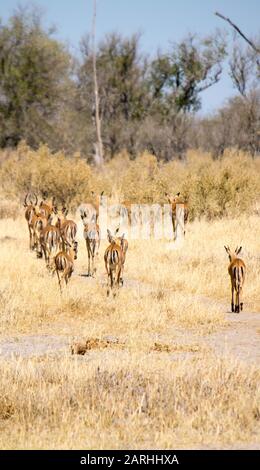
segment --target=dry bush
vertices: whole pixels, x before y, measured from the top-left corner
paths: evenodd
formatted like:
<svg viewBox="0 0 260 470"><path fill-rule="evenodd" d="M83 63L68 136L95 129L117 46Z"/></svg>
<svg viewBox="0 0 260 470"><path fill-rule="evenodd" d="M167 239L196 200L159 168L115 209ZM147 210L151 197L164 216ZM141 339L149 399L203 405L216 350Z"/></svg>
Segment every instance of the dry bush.
<svg viewBox="0 0 260 470"><path fill-rule="evenodd" d="M9 157L4 159L0 171L2 186L5 196L10 197L16 196L21 200L28 190L33 190L39 193L47 190L49 195L56 196L57 200L64 201L74 210L81 202L89 201L91 189L97 193L104 191L106 195L117 195L116 199L121 201L125 199L134 203L167 203L165 196L165 191L174 194L181 190L189 204L190 212L190 220L203 216L209 219L231 215L237 215L242 212L250 211L259 204L260 196L260 159L254 159L248 154L232 150L226 150L222 159L217 161L213 160L210 155L196 151L190 151L185 162L175 161L164 163L158 162L154 156L147 153L138 156L135 160L131 160L125 151L104 165L103 171L91 167L77 154L69 158L62 153L52 154L46 146L41 146L38 151L33 151L27 147L25 143L21 143L17 151L10 153Z"/></svg>

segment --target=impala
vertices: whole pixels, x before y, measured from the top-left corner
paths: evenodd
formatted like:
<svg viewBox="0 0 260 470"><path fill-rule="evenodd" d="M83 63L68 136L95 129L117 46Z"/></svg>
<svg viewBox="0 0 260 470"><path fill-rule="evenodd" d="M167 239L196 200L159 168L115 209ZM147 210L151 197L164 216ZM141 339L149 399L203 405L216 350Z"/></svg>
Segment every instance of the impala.
<svg viewBox="0 0 260 470"><path fill-rule="evenodd" d="M128 249L128 241L125 239L124 234L122 236L118 236L119 228L117 228L115 232L115 237L114 237L116 244L120 246L122 250L123 254L122 264L120 280L122 286L123 284L123 278L124 266L126 255L126 253ZM111 232L110 235L111 237Z"/></svg>
<svg viewBox="0 0 260 470"><path fill-rule="evenodd" d="M24 202L25 212L25 218L27 222L28 226L29 234L29 249L33 250L34 249L33 228L32 219L35 214L38 202L38 198L36 194L34 192L32 195L30 194L30 198L29 199L29 194L28 192L25 196ZM29 200L29 205L28 202L28 198ZM31 196L32 196L33 196L33 200Z"/></svg>
<svg viewBox="0 0 260 470"><path fill-rule="evenodd" d="M51 202L49 203L47 203L45 199L41 201L40 205L39 206L40 211L41 215L42 215L48 219L50 219L49 218L53 212L55 207L55 197L53 197Z"/></svg>
<svg viewBox="0 0 260 470"><path fill-rule="evenodd" d="M60 230L62 238L68 240L68 242L72 244L75 240L77 232L77 225L73 220L69 220L65 219L64 220L59 222Z"/></svg>
<svg viewBox="0 0 260 470"><path fill-rule="evenodd" d="M177 204L182 204L184 207L184 228L186 224L188 220L188 218L189 212L187 204L181 196L181 193L179 192L173 197L169 195L169 194L165 192L165 195L168 201L171 206L171 212L173 231L175 235L176 231L176 208ZM184 230L184 234L185 236L185 232Z"/></svg>
<svg viewBox="0 0 260 470"><path fill-rule="evenodd" d="M124 261L125 257L121 246L117 243L115 237L114 238L109 230L107 230L108 240L110 244L105 251L104 257L105 265L106 270L108 278L107 291L107 297L111 291L115 290L113 294L115 297L116 293L115 289L119 289L120 282L121 278L122 268Z"/></svg>
<svg viewBox="0 0 260 470"><path fill-rule="evenodd" d="M34 208L34 213L31 219L31 223L33 231L33 246L36 250L37 258L42 258L42 250L41 235L43 230L47 227L48 223L48 219L40 214L38 211L38 214Z"/></svg>
<svg viewBox="0 0 260 470"><path fill-rule="evenodd" d="M51 259L56 255L58 251L62 249L63 241L61 229L62 223L64 223L65 219L66 208L64 207L60 210L55 206L48 220L48 224L43 227L40 233L40 240L41 250L43 251L47 267L50 267L51 263Z"/></svg>
<svg viewBox="0 0 260 470"><path fill-rule="evenodd" d="M224 246L229 258L230 263L228 267L228 272L230 276L231 284L231 311L238 313L243 310L242 294L242 290L245 279L246 268L244 261L239 258L238 255L241 252L242 248L241 246L236 248L236 249L233 253L228 246ZM234 303L234 292L235 294L235 306Z"/></svg>
<svg viewBox="0 0 260 470"><path fill-rule="evenodd" d="M64 281L67 285L70 278L73 272L74 268L74 260L77 259L78 242L74 241L72 245L66 240L64 240L65 249L56 254L54 258L54 262L53 271L55 271L57 275L60 289L62 293L62 281Z"/></svg>
<svg viewBox="0 0 260 470"><path fill-rule="evenodd" d="M95 259L98 255L99 248L100 244L100 232L99 225L95 222L95 218L91 221L93 222L88 223L84 226L84 230L83 234L85 241L86 239L86 244L88 255L88 276L93 276L96 271L95 264Z"/></svg>

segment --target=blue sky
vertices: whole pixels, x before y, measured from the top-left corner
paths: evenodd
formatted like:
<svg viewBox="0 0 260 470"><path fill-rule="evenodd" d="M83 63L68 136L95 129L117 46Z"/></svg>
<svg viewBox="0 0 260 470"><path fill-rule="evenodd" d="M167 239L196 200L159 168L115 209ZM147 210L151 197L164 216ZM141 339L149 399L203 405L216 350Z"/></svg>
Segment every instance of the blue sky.
<svg viewBox="0 0 260 470"><path fill-rule="evenodd" d="M107 32L116 31L124 35L129 35L135 32L141 32L141 46L143 51L151 55L155 54L158 48L164 50L168 48L170 42L179 41L190 32L194 32L200 35L207 35L219 28L223 28L230 32L228 39L232 40L232 29L220 19L213 14L216 10L232 19L248 37L255 37L260 31L260 0L97 0L97 37L102 38ZM46 25L55 25L57 29L56 37L66 41L74 53L78 53L80 40L84 34L91 30L93 0L36 0L32 2L25 0L0 0L0 17L5 22L18 4L23 5L32 4L39 5L43 10ZM206 113L214 111L230 96L235 93L231 81L226 71L220 82L216 85L202 94L202 112Z"/></svg>

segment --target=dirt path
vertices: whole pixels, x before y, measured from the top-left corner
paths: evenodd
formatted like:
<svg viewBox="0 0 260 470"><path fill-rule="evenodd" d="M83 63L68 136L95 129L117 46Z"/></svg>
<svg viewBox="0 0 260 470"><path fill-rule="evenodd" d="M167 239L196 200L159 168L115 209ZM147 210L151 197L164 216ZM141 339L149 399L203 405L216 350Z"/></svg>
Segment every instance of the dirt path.
<svg viewBox="0 0 260 470"><path fill-rule="evenodd" d="M221 329L217 332L206 336L198 337L195 332L189 332L179 329L179 342L181 343L184 336L192 341L211 348L219 356L230 355L237 359L251 363L259 364L260 360L260 313L246 312L238 314L226 312L226 318L229 322L229 326ZM29 357L39 356L52 354L69 353L70 338L65 335L45 335L25 335L14 337L4 337L0 338L0 357L9 358L16 356ZM153 286L145 283L141 283L135 280L127 280L124 286L131 289L135 289L140 293L153 292ZM202 295L196 295L190 294L191 300L195 300L205 304L212 303L212 299ZM215 300L214 303L215 308L221 311L226 310L227 305L221 301ZM93 282L93 279L81 275L76 272L76 276L80 276L83 282ZM101 277L96 280L105 286L105 279ZM180 357L179 353L172 356ZM197 354L195 352L188 354Z"/></svg>

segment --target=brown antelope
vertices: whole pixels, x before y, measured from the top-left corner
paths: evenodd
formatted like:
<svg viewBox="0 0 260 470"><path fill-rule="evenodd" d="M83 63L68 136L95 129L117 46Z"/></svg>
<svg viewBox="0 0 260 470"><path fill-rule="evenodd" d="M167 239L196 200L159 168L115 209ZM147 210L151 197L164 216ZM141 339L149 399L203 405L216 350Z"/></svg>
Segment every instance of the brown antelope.
<svg viewBox="0 0 260 470"><path fill-rule="evenodd" d="M48 223L48 219L40 214L40 212L36 213L36 210L34 210L34 213L31 219L31 223L33 231L33 246L36 251L37 258L42 258L42 250L41 235L43 230L47 227Z"/></svg>
<svg viewBox="0 0 260 470"><path fill-rule="evenodd" d="M65 219L63 222L59 222L60 230L62 238L65 239L71 244L75 241L76 236L77 232L77 225L74 221Z"/></svg>
<svg viewBox="0 0 260 470"><path fill-rule="evenodd" d="M100 231L99 226L95 221L95 215L91 222L84 225L84 230L83 234L85 241L86 239L86 244L88 255L88 271L87 275L93 277L95 272L96 272L95 263L95 259L98 255L99 248L100 244Z"/></svg>
<svg viewBox="0 0 260 470"><path fill-rule="evenodd" d="M55 207L55 197L53 197L51 202L49 203L47 203L45 199L41 201L41 202L39 206L40 211L41 215L49 219L49 218L53 212Z"/></svg>
<svg viewBox="0 0 260 470"><path fill-rule="evenodd" d="M54 209L54 213L56 216L55 226L59 228L60 230L61 235L62 239L66 239L71 245L75 240L77 232L77 225L73 220L69 220L66 218L68 213L68 209L64 206L59 212L56 206ZM54 217L52 217L52 225L54 225Z"/></svg>
<svg viewBox="0 0 260 470"><path fill-rule="evenodd" d="M72 245L66 240L64 240L65 249L56 254L53 261L54 265L52 268L56 272L58 279L60 290L62 293L62 281L64 281L67 285L70 278L73 272L74 268L74 260L77 259L78 242L74 241Z"/></svg>
<svg viewBox="0 0 260 470"><path fill-rule="evenodd" d="M242 248L241 246L236 248L236 249L233 253L228 246L224 246L229 258L230 263L228 267L228 272L230 276L231 284L231 311L238 313L243 310L242 294L242 290L245 279L246 268L244 261L240 259L237 255L241 252ZM234 291L235 293L235 306L234 303Z"/></svg>
<svg viewBox="0 0 260 470"><path fill-rule="evenodd" d="M107 229L108 239L110 244L105 251L104 257L105 265L106 270L108 278L107 291L107 296L109 296L110 291L114 290L113 294L115 297L116 293L115 288L119 289L120 282L123 262L124 262L124 255L121 246L116 243L116 239L112 236L111 232Z"/></svg>
<svg viewBox="0 0 260 470"><path fill-rule="evenodd" d="M121 270L121 274L120 279L121 285L123 285L123 278L124 266L126 255L126 253L128 249L128 241L125 239L124 234L121 237L117 235L119 231L119 228L117 228L115 232L115 237L114 237L116 244L120 246L122 250L123 254L122 266Z"/></svg>
<svg viewBox="0 0 260 470"><path fill-rule="evenodd" d="M48 224L41 230L40 235L40 239L41 251L43 251L47 267L50 268L51 264L51 260L58 252L58 251L62 249L63 241L61 231L61 224L65 221L65 216L66 208L63 208L60 210L55 206L48 220Z"/></svg>
<svg viewBox="0 0 260 470"><path fill-rule="evenodd" d="M38 202L38 198L36 194L34 193L29 197L29 193L28 192L25 196L24 202L25 212L25 218L27 222L28 226L29 234L29 249L33 250L34 248L33 228L32 219L35 214ZM29 199L29 204L28 203L28 197ZM33 196L33 200L31 196L32 196Z"/></svg>
<svg viewBox="0 0 260 470"><path fill-rule="evenodd" d="M181 193L179 192L173 197L172 197L167 193L165 191L165 197L166 195L168 201L171 206L171 212L173 231L175 235L176 231L176 208L177 204L183 204L184 208L184 228L186 224L188 220L188 218L189 212L187 203L184 200L181 196ZM184 230L184 234L185 236L185 232Z"/></svg>

